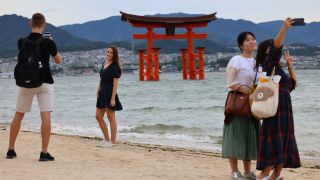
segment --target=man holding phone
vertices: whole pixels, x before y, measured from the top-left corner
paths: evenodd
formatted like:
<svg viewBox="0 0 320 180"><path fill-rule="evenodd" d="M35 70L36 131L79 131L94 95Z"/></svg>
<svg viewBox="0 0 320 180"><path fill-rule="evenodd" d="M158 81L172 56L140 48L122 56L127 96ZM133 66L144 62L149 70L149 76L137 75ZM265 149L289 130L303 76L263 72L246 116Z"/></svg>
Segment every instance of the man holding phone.
<svg viewBox="0 0 320 180"><path fill-rule="evenodd" d="M48 148L51 130L51 113L53 110L53 101L54 93L53 84L54 82L51 74L49 62L50 56L52 56L55 63L60 65L61 61L61 57L57 50L55 42L51 39L47 38L43 38L42 34L44 30L46 22L45 21L45 17L39 13L34 13L30 22L31 30L32 32L25 38L20 38L18 41L19 56L18 57L18 63L27 63L32 60L39 64L38 68L42 70L39 74L41 81L36 85L31 87L24 86L28 81L19 82L18 78L16 78L16 71L17 76L26 69L20 66L20 69L16 65L15 71L15 78L19 89L16 107L16 112L11 124L10 131L10 135L8 151L6 157L8 159L12 159L18 157L14 149L17 136L25 113L30 111L34 95L37 96L40 112L42 122L41 127L42 146L39 161L52 161L55 159L48 152ZM16 68L20 70L18 72Z"/></svg>

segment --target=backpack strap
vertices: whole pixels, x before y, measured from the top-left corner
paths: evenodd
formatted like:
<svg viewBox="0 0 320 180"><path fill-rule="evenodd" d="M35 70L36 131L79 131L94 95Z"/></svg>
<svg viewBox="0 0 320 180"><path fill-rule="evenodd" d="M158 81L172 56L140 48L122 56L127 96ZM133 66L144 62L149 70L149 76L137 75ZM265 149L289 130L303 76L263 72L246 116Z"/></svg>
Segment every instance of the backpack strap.
<svg viewBox="0 0 320 180"><path fill-rule="evenodd" d="M27 37L25 38L20 39L22 40L22 44L19 50L20 51L25 48L26 48L28 43L32 43L32 41L30 41Z"/></svg>
<svg viewBox="0 0 320 180"><path fill-rule="evenodd" d="M36 58L38 62L38 65L40 61L42 67L46 66L45 65L44 60L43 58L41 49L40 44L45 38L43 37L41 37L35 40L32 40L27 37L25 38L23 38L23 43L22 47L25 48L27 48L27 45L25 44L29 44L35 47Z"/></svg>
<svg viewBox="0 0 320 180"><path fill-rule="evenodd" d="M37 58L39 63L40 61L43 67L44 63L43 58L40 46L40 43L45 39L42 37L40 38L35 41L36 47L36 52L38 57Z"/></svg>
<svg viewBox="0 0 320 180"><path fill-rule="evenodd" d="M40 44L45 38L42 37L37 39L37 40L34 41L29 39L28 37L24 38L22 40L22 45L20 49L25 48L26 48L27 44L30 44L35 46L37 55L38 56L37 58L43 65L43 59L41 50L40 45Z"/></svg>

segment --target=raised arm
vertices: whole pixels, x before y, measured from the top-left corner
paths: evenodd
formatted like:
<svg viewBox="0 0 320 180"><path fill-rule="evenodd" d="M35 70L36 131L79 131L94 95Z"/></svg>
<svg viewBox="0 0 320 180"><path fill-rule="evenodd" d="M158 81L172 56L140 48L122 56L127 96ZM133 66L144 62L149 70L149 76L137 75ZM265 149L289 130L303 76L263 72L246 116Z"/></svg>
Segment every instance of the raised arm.
<svg viewBox="0 0 320 180"><path fill-rule="evenodd" d="M291 18L287 18L284 22L282 26L275 39L274 40L274 47L276 48L280 48L282 45L285 38L286 33L288 29L293 25L290 25L294 22Z"/></svg>
<svg viewBox="0 0 320 180"><path fill-rule="evenodd" d="M295 82L297 86L298 82L298 81L296 72L293 66L293 58L294 57L290 56L289 51L285 51L284 56L285 59L287 63L289 74L291 79L292 78Z"/></svg>

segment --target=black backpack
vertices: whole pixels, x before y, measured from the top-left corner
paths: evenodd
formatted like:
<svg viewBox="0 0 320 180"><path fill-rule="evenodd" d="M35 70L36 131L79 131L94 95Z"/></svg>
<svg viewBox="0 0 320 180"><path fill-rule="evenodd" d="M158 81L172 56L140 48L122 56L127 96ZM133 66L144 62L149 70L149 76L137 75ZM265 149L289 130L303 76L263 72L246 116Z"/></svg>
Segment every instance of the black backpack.
<svg viewBox="0 0 320 180"><path fill-rule="evenodd" d="M42 82L44 69L44 65L41 53L40 44L40 42L45 38L40 38L35 41L33 41L27 38L24 38L23 41L22 46L19 51L18 58L18 62L14 70L14 75L16 82L17 86L28 88L35 88L41 86Z"/></svg>

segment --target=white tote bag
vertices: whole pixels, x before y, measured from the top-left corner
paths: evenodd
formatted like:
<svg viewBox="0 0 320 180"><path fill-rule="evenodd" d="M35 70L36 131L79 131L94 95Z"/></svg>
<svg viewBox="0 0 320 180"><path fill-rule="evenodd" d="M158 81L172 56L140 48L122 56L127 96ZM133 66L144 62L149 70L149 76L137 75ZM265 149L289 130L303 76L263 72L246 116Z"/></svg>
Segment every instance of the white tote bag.
<svg viewBox="0 0 320 180"><path fill-rule="evenodd" d="M274 69L273 72L271 76L269 77L261 77L259 80L257 87L254 92L255 93L251 94L252 104L251 108L252 114L256 117L260 119L268 118L274 116L277 112L279 97L279 86L278 84L281 78L281 76L276 75L275 77L274 74Z"/></svg>

